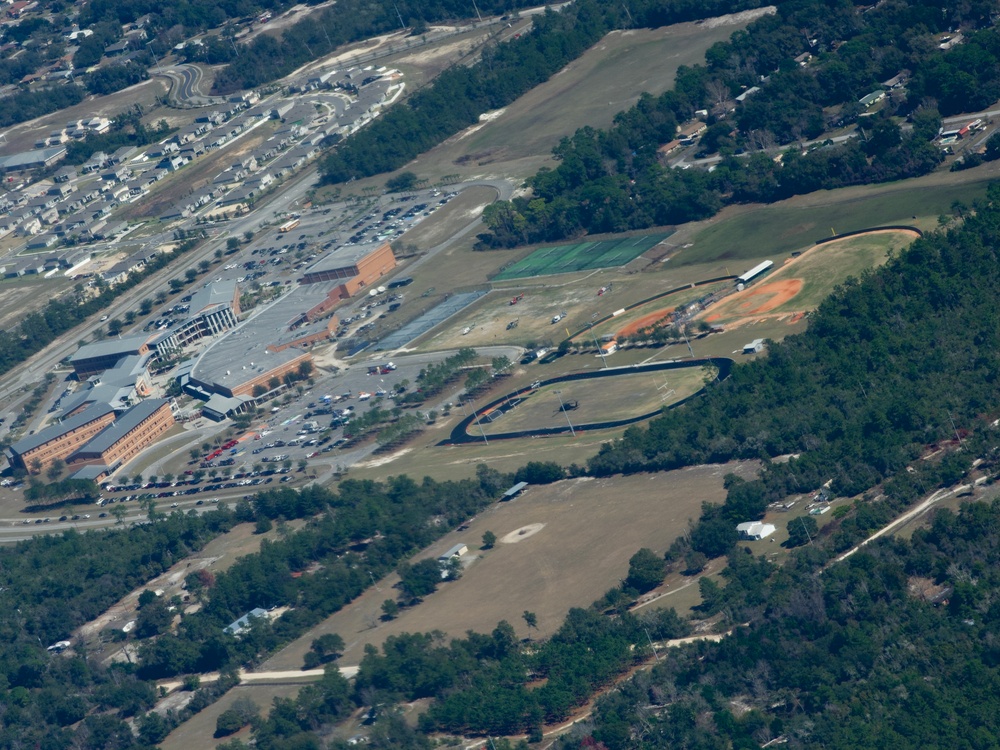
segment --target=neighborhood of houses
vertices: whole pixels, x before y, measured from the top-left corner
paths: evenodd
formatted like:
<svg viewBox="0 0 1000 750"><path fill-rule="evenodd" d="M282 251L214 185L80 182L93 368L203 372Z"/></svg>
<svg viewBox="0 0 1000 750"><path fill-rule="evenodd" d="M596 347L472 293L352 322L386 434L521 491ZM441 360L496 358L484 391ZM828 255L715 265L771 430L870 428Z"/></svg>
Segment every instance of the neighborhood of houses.
<svg viewBox="0 0 1000 750"><path fill-rule="evenodd" d="M0 238L10 235L23 240L19 254L0 260L0 273L8 278L63 270L67 275L88 275L84 268L96 254L90 243L120 238L130 227L112 217L115 210L145 198L158 183L205 154L222 149L246 133L270 121L278 121L270 137L252 152L237 156L206 185L178 201L159 217L164 222L188 217L200 210L216 215L242 213L272 184L293 174L318 154L320 145L355 131L376 116L386 101L399 95L403 85L396 70L368 68L342 71L328 71L292 85L300 96L275 98L274 103L264 102L253 92L232 96L226 108L209 110L162 141L147 148L123 147L110 154L98 152L80 167L67 166L40 180L19 179L18 175L57 164L66 154L66 142L89 132L102 132L112 124L103 117L68 123L63 130L51 134L33 151L0 157L0 168L5 174L0 201ZM145 248L99 273L107 284L119 283L133 270L141 270L156 250Z"/></svg>

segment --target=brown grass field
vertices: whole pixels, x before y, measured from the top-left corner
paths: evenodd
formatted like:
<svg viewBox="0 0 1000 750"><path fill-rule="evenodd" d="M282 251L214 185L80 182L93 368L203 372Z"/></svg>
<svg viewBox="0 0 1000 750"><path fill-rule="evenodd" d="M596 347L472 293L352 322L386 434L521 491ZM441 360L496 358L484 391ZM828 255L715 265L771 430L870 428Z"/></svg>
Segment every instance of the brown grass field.
<svg viewBox="0 0 1000 750"><path fill-rule="evenodd" d="M610 125L615 115L635 103L642 92L658 94L672 87L678 66L703 64L705 51L714 43L725 40L750 21L733 19L729 23L707 24L684 23L661 28L612 32L557 74L484 122L474 125L401 168L434 181L448 174L459 174L464 178L489 175L525 177L551 161L550 151L560 138L583 126L604 127ZM389 174L352 183L351 190L358 193L371 184L382 185ZM402 55L397 66L411 78L418 75L408 69L411 55Z"/></svg>
<svg viewBox="0 0 1000 750"><path fill-rule="evenodd" d="M460 541L469 546L465 572L459 580L445 583L418 606L404 610L395 621L380 622L381 603L396 596L394 574L267 661L262 670L301 669L303 657L313 639L326 632L338 632L347 643L341 665L358 664L365 643L381 644L387 636L404 632L424 632L437 629L457 638L470 629L487 633L503 618L511 623L521 637L547 637L559 627L569 607L587 606L626 575L630 556L643 545L662 553L698 514L702 501L718 502L724 498L723 475L734 471L748 477L757 470L754 464L728 464L658 474L602 479L577 479L531 488L514 502L495 504L471 521L467 529L449 533L418 557L435 557ZM482 534L489 529L500 539L512 533L516 543L498 543L493 550L480 551ZM527 609L538 616L538 629L530 633L520 615ZM534 534L517 534L526 527L537 529Z"/></svg>
<svg viewBox="0 0 1000 750"><path fill-rule="evenodd" d="M246 727L236 734L217 739L213 737L218 717L221 713L230 708L239 697L248 697L259 706L263 715L267 715L275 697L290 698L296 696L302 685L254 685L252 686L238 686L228 692L215 703L209 706L171 732L166 739L158 744L164 750L207 750L225 742L237 739L245 742L250 739L250 728Z"/></svg>

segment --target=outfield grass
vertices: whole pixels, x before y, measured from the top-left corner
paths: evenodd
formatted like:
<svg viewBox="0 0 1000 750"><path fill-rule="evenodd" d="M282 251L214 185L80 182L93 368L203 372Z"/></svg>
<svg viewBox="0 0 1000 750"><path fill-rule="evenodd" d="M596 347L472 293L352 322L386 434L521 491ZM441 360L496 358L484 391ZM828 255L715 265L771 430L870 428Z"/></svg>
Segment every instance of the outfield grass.
<svg viewBox="0 0 1000 750"><path fill-rule="evenodd" d="M880 266L887 260L890 253L906 247L916 238L904 233L885 233L852 237L831 243L817 246L811 250L797 263L774 274L775 278L801 278L804 282L801 292L793 299L775 309L774 313L813 310L834 291L836 287L850 277L860 277L864 271Z"/></svg>
<svg viewBox="0 0 1000 750"><path fill-rule="evenodd" d="M726 325L741 324L764 315L775 318L813 310L848 278L861 276L865 271L883 264L891 251L905 248L916 238L909 232L881 232L873 234L862 235L813 246L796 259L786 259L785 263L760 281L708 308L703 316L705 320ZM774 296L778 289L793 284L801 284L800 289L790 298L780 303Z"/></svg>

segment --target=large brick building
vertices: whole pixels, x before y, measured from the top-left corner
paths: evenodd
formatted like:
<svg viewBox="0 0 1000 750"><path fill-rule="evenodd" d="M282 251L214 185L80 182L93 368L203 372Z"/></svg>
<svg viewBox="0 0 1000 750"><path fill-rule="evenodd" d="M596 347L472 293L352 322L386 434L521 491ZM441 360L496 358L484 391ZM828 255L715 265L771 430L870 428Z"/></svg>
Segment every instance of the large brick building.
<svg viewBox="0 0 1000 750"><path fill-rule="evenodd" d="M347 299L368 288L396 267L396 260L388 243L368 243L360 245L341 247L321 259L309 269L299 281L303 284L311 284L329 281L338 281L337 291L340 299Z"/></svg>
<svg viewBox="0 0 1000 750"><path fill-rule="evenodd" d="M83 411L60 422L51 425L15 443L8 448L7 453L11 465L33 473L45 471L55 460L65 460L79 448L84 445L114 421L116 412L107 404L94 404Z"/></svg>
<svg viewBox="0 0 1000 750"><path fill-rule="evenodd" d="M107 467L109 473L126 464L175 424L169 399L148 399L134 406L92 438L69 457L68 464L72 467L87 465L101 465Z"/></svg>

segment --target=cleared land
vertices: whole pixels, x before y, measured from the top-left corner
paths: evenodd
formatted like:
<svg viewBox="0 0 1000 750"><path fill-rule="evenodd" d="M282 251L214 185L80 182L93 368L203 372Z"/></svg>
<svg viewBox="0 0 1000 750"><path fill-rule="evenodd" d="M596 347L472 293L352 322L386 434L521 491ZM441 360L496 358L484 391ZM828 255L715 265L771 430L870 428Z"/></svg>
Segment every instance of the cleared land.
<svg viewBox="0 0 1000 750"><path fill-rule="evenodd" d="M653 372L566 382L545 386L524 397L524 401L514 408L491 421L489 415L481 417L479 423L487 435L501 433L566 426L567 420L574 425L579 425L624 419L650 413L689 396L702 388L706 379L712 376L706 368L691 368L660 372ZM560 397L564 405L578 404L564 412L560 410ZM478 434L479 426L474 421L469 430L470 434Z"/></svg>
<svg viewBox="0 0 1000 750"><path fill-rule="evenodd" d="M543 84L532 90L488 120L475 125L410 163L404 168L434 180L446 174L460 173L464 176L491 174L526 176L551 161L550 151L562 137L585 125L602 128L610 125L615 115L634 104L642 92L658 94L672 87L678 66L704 63L704 52L715 43L725 40L752 20L742 15L729 23L709 24L686 23L650 30L633 30L610 33L578 59Z"/></svg>
<svg viewBox="0 0 1000 750"><path fill-rule="evenodd" d="M381 602L395 596L393 575L266 662L262 669L301 669L303 657L313 639L326 632L340 633L347 645L340 664L357 664L366 643L381 644L388 635L439 629L458 637L469 629L488 633L500 619L508 620L522 637L546 637L556 630L570 606L587 606L627 574L628 558L643 545L662 552L686 528L689 520L697 516L702 501L719 502L724 496L723 475L733 471L749 477L757 468L751 464L730 464L657 474L598 480L578 479L532 488L516 501L494 505L472 521L467 529L447 535L429 549L424 557L436 557L459 541L469 545L468 566L460 580L446 583L416 607L404 610L400 617L390 622L379 621ZM494 550L477 552L483 532L490 530L499 538L539 523L543 528L513 544L498 544ZM520 614L527 609L538 616L538 629L529 632Z"/></svg>
<svg viewBox="0 0 1000 750"><path fill-rule="evenodd" d="M8 331L16 326L29 313L39 308L50 300L70 290L77 283L66 278L61 269L53 278L47 279L37 276L0 282L0 328Z"/></svg>
<svg viewBox="0 0 1000 750"><path fill-rule="evenodd" d="M302 685L263 685L261 686L239 686L229 691L218 701L197 714L170 733L159 745L164 750L204 750L235 739L246 741L250 740L250 728L246 727L238 733L222 738L213 738L219 714L230 708L236 700L242 697L248 697L256 703L263 715L267 715L272 707L273 698L292 698L300 691Z"/></svg>
<svg viewBox="0 0 1000 750"><path fill-rule="evenodd" d="M673 231L653 234L599 241L591 241L541 248L495 276L497 280L509 280L624 266L670 236Z"/></svg>

